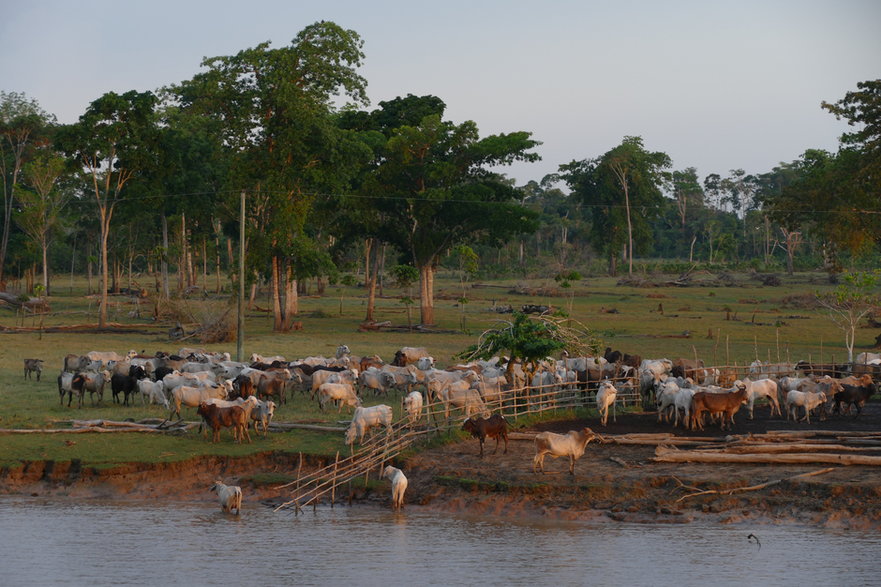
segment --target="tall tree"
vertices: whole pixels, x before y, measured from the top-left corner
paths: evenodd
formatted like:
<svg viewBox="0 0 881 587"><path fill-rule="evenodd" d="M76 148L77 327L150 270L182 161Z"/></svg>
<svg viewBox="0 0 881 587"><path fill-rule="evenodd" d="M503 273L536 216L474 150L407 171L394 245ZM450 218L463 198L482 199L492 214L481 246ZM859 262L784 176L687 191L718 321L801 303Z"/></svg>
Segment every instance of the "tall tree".
<svg viewBox="0 0 881 587"><path fill-rule="evenodd" d="M63 127L59 131L57 139L61 149L70 156L74 163L88 178L97 207L100 224L101 301L99 312L99 326L106 326L109 277L108 256L108 243L111 222L116 207L123 197L123 190L138 171L148 166L155 153L157 133L155 123L154 110L157 100L153 93L130 91L121 95L110 92L93 101L77 123Z"/></svg>
<svg viewBox="0 0 881 587"><path fill-rule="evenodd" d="M45 146L24 167L23 172L25 187L17 193L21 206L16 221L22 229L40 247L42 263L42 283L45 294L50 295L48 251L53 234L57 231L61 212L69 200L69 193L59 188L58 183L65 170L65 162L63 158Z"/></svg>
<svg viewBox="0 0 881 587"><path fill-rule="evenodd" d="M649 242L652 234L650 222L658 216L663 197L662 188L666 179L665 170L672 165L669 156L662 152L650 152L645 149L641 137L628 136L623 139L622 143L600 157L590 160L576 161L560 166L561 178L567 183L574 194L590 207L592 223L591 240L597 250L608 254L610 274L615 275L617 271L617 253L623 247L629 260L628 271L632 274L632 261L635 249Z"/></svg>
<svg viewBox="0 0 881 587"><path fill-rule="evenodd" d="M0 237L0 282L3 282L4 270L9 242L12 218L16 195L23 167L33 152L35 148L46 141L46 130L54 121L54 117L47 114L36 101L21 93L0 91L0 170L3 182L2 233Z"/></svg>
<svg viewBox="0 0 881 587"><path fill-rule="evenodd" d="M842 148L856 150L861 154L858 175L859 180L867 183L865 189L878 195L881 191L881 78L857 83L857 91L847 92L844 98L834 103L821 102L821 106L839 119L845 119L849 125L861 127L852 133L844 133L840 139Z"/></svg>
<svg viewBox="0 0 881 587"><path fill-rule="evenodd" d="M183 109L212 119L230 154L230 187L248 191L249 216L254 227L249 238L249 258L270 277L273 289L274 329L289 330L297 309L296 279L316 268L314 236L307 229L307 220L318 193L338 193L347 187L350 176L370 156L365 146L348 132L337 128L331 118L335 97L344 96L356 103L366 104L366 80L355 71L364 58L359 34L322 20L301 30L288 46L272 50L267 42L232 56L208 58L202 64L206 71L172 89Z"/></svg>
<svg viewBox="0 0 881 587"><path fill-rule="evenodd" d="M488 168L518 161L535 161L539 156L529 150L538 145L527 131L480 137L476 123L468 121L459 125L443 120L438 113L424 117L416 126L406 125L398 127L386 144L385 157L366 184L371 193L384 196L374 201L385 221L382 228L387 239L407 254L420 274L420 317L422 324L434 324L434 277L441 255L452 246L485 240L496 243L513 235L535 230L534 214L518 203L520 195L510 182Z"/></svg>

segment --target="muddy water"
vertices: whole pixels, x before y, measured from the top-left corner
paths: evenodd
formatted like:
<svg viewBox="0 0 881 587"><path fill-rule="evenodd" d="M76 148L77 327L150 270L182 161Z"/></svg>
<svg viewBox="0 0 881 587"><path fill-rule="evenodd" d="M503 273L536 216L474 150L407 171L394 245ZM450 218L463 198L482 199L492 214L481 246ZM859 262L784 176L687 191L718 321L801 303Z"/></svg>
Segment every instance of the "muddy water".
<svg viewBox="0 0 881 587"><path fill-rule="evenodd" d="M607 522L580 523L469 518L421 511L415 507L400 515L368 506L324 508L296 516L247 502L242 517L221 514L214 503L110 503L14 498L0 498L0 585L141 585L145 584L216 585L458 585L462 584L621 585L861 585L880 584L876 554L881 546L881 533L825 530L788 525L717 525L699 522L681 525L642 525ZM746 538L752 533L760 539L761 547Z"/></svg>

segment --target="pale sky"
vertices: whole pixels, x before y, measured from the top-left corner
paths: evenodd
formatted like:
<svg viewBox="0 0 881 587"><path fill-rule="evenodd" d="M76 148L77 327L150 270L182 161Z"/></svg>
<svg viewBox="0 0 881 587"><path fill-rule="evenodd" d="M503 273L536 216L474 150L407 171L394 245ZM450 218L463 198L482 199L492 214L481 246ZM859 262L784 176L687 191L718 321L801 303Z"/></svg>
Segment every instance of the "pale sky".
<svg viewBox="0 0 881 587"><path fill-rule="evenodd" d="M109 91L152 90L193 77L205 56L231 55L265 41L283 47L306 25L326 19L359 33L364 41L365 62L360 72L367 80L371 105L410 93L438 95L447 105L446 118L456 123L474 119L482 135L524 130L543 143L538 151L543 161L503 169L521 185L556 171L560 164L598 156L619 144L625 135L641 135L647 149L669 153L677 170L696 166L700 177L741 167L749 173L764 173L780 162L794 161L808 147L835 150L846 125L820 108L820 101L838 101L860 81L881 78L881 0L740 0L736 2L673 0L594 1L450 0L426 3L410 0L237 1L3 0L0 22L0 89L25 93L64 123L74 122L94 99Z"/></svg>

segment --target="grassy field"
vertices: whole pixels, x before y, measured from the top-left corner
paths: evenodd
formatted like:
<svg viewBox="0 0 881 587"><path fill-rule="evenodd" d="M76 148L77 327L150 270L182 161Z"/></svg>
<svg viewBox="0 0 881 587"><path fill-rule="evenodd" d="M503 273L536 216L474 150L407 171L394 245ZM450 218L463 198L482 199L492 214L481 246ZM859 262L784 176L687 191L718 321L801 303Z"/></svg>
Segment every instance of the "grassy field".
<svg viewBox="0 0 881 587"><path fill-rule="evenodd" d="M591 328L612 348L646 357L693 357L695 353L709 365L747 364L757 357L763 360L846 360L842 334L821 310L809 304L815 292L829 289L822 274L801 274L784 280L783 286L766 287L746 275L735 276L735 286L721 286L712 281L714 275L695 275L692 287L621 287L611 278L588 278L564 290L549 282L510 281L470 285L464 315L456 300L462 296L461 284L451 278L439 278L436 302L437 332L359 332L357 328L364 316L366 302L361 289L329 286L324 297L301 297L302 330L284 334L273 334L270 314L258 308L270 306L264 293L246 316L244 354L284 355L288 360L313 355L332 355L339 344L347 344L356 355L377 353L388 362L400 346L427 346L441 365L446 365L482 331L507 317L488 310L493 305L545 304L566 310L575 319ZM88 333L2 332L0 348L0 428L64 427L72 419L137 419L166 416L159 406L114 406L108 384L102 406L92 406L87 398L83 409L60 404L55 380L66 354L100 350L176 351L180 346L201 346L235 355L236 343L203 345L195 338L181 343L167 338L173 320L152 320L153 303L148 300L136 305L129 297L114 297L108 319L136 329L137 333L92 334ZM0 466L36 459L77 460L102 466L120 462L183 459L202 454L240 455L269 450L330 454L343 449L342 435L299 431L275 434L245 446L234 445L227 430L217 446L197 435L172 436L139 434L0 434ZM65 278L50 299L51 314L24 317L0 306L0 326L36 327L96 323L96 302L85 295L85 282L76 280L69 287ZM276 412L276 420L335 424L350 415L320 412L314 402L299 394ZM407 325L406 309L398 299L403 292L386 287L385 296L377 301L376 320ZM42 358L46 363L41 382L23 380L23 358ZM223 305L224 301L194 299L183 302L194 314ZM878 332L872 329L859 329L856 352L870 348ZM511 293L514 288L531 289L532 294ZM665 276L646 276L650 281L665 282ZM382 399L366 398L365 405L381 403ZM194 410L186 409L185 418L195 420ZM418 307L413 307L413 320L418 322ZM385 400L399 409L399 399ZM137 308L141 318L131 316Z"/></svg>

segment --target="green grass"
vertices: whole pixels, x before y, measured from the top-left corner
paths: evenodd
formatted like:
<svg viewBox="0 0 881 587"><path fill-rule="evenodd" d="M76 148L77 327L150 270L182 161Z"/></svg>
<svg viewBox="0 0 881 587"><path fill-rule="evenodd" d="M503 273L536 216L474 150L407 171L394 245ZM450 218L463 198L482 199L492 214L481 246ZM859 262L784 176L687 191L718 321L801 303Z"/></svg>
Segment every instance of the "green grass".
<svg viewBox="0 0 881 587"><path fill-rule="evenodd" d="M339 344L347 344L355 355L377 354L389 361L400 346L427 346L442 366L452 363L452 357L473 342L481 331L511 317L488 311L493 302L499 305L547 304L568 310L571 301L571 316L601 334L609 347L645 357L701 357L709 364L748 364L757 356L764 360L845 360L842 335L819 309L786 306L785 297L830 289L822 275L799 274L779 287L765 287L743 275L738 276L739 287L618 287L614 278L589 278L573 285L564 297L516 295L508 292L516 285L556 287L552 280L512 280L498 283L506 288L471 288L467 293L466 332L460 332L461 311L454 300L462 295L457 281L442 277L437 280L436 317L440 333L393 332L358 332L365 310L365 298L361 289L328 287L325 297L306 296L299 300L303 330L283 334L273 333L271 314L253 309L246 314L244 353L281 354L291 359L314 355L331 356ZM176 351L180 346L201 346L235 355L236 343L201 345L196 338L181 343L169 340L166 333L174 321L152 322L152 303L140 302L141 319L128 316L135 306L128 297L114 297L108 319L149 333L104 334L27 332L0 334L0 428L64 427L69 420L164 418L165 410L157 406L121 406L113 404L108 384L102 406L92 406L87 396L83 409L60 404L55 381L66 353L82 354L90 350ZM243 455L271 450L326 455L346 451L341 434L296 431L272 434L266 439L254 435L252 445L232 444L229 431L223 432L221 444L214 444L197 434L174 436L127 433L102 434L0 435L0 462L8 466L28 460L82 460L84 464L106 466L120 462L178 460L206 454ZM67 279L56 280L51 315L24 318L0 306L0 325L32 327L96 323L95 302L85 296L85 280L75 280L70 292ZM349 419L351 412L321 412L308 395L297 394L276 412L276 420L336 425L337 421ZM397 299L403 292L386 287L385 297L377 299L376 319L406 326L406 312ZM23 380L23 358L42 358L46 361L42 382ZM877 333L871 329L858 330L856 349L869 349ZM400 398L367 398L365 404L389 403L400 414ZM186 302L196 314L201 306L223 305L219 300ZM258 307L270 307L264 292L255 300ZM195 421L194 409L185 408L184 418ZM431 441L442 442L458 437L456 432ZM530 425L534 420L520 419L516 425ZM690 338L670 338L688 331ZM569 417L579 414L557 413L554 417ZM418 308L414 308L414 322L418 321ZM697 280L712 276L696 275Z"/></svg>

